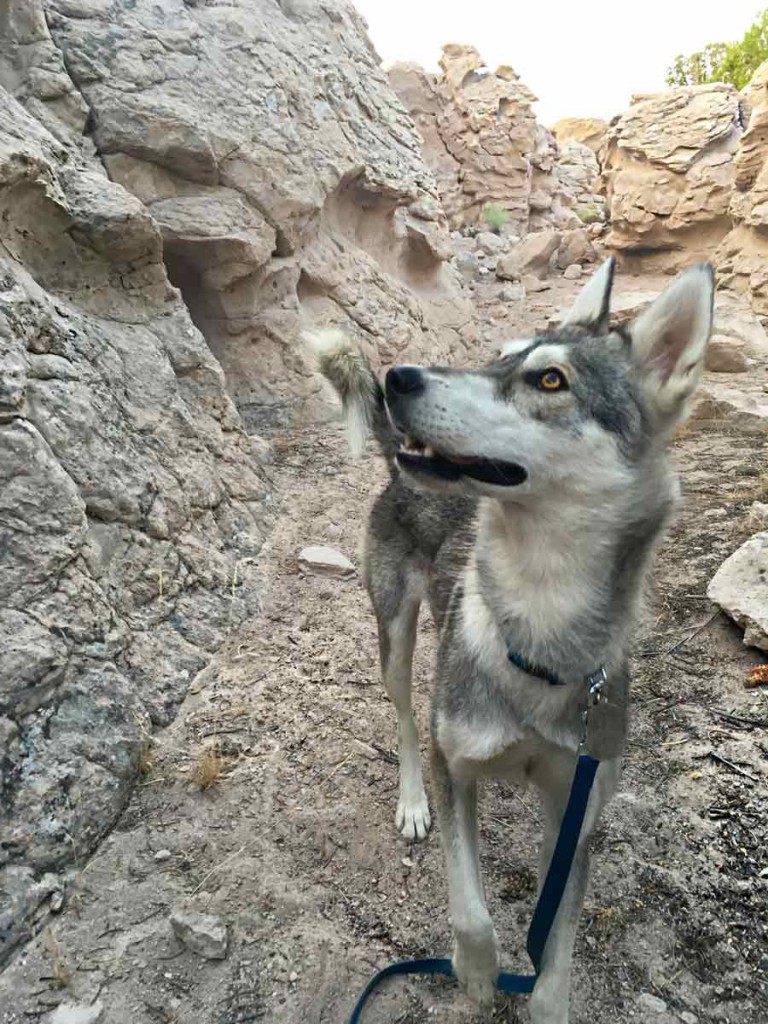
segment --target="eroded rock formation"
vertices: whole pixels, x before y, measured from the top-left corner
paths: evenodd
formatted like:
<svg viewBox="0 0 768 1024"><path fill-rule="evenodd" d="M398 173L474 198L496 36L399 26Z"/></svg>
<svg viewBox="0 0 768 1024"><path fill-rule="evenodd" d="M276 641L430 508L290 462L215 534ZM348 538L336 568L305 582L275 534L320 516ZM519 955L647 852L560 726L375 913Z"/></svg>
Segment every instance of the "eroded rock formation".
<svg viewBox="0 0 768 1024"><path fill-rule="evenodd" d="M608 128L608 122L595 118L587 118L571 117L562 119L550 128L560 147L569 141L577 142L590 148L594 154L598 154L603 144L605 134Z"/></svg>
<svg viewBox="0 0 768 1024"><path fill-rule="evenodd" d="M744 92L743 100L749 117L734 163L734 181L729 210L733 221L733 229L724 240L716 256L720 284L748 296L756 312L768 316L768 61L758 69Z"/></svg>
<svg viewBox="0 0 768 1024"><path fill-rule="evenodd" d="M307 404L317 386L299 353L298 328L329 321L360 337L376 365L399 358L442 359L458 346L469 315L446 257L452 253L433 178L424 165L412 123L391 91L352 6L322 0L234 0L226 5L191 5L180 0L13 0L0 11L0 237L0 755L3 763L0 925L4 950L30 931L49 894L65 885L70 867L87 855L118 815L142 760L153 725L168 723L191 681L232 628L259 605L258 555L269 523L265 444L244 431L280 423Z"/></svg>
<svg viewBox="0 0 768 1024"><path fill-rule="evenodd" d="M454 43L443 48L440 76L430 75L414 64L396 64L390 71L390 82L415 121L424 141L425 158L437 177L443 204L454 227L482 223L482 208L490 203L507 210L509 230L519 235L545 226L572 227L580 223L570 208L572 201L564 192L554 172L558 151L553 135L537 122L532 105L536 99L510 66L502 66L491 72L486 69L476 48Z"/></svg>
<svg viewBox="0 0 768 1024"><path fill-rule="evenodd" d="M602 221L605 216L605 199L599 191L601 187L599 163L592 149L586 145L574 140L568 140L560 145L558 158L554 168L554 173L562 189L572 202L573 208L582 223L588 224Z"/></svg>
<svg viewBox="0 0 768 1024"><path fill-rule="evenodd" d="M625 257L635 269L675 269L699 260L709 259L730 228L729 206L734 177L734 158L742 131L739 95L733 87L721 84L672 89L660 94L636 96L630 109L611 123L601 156L611 227L606 244Z"/></svg>

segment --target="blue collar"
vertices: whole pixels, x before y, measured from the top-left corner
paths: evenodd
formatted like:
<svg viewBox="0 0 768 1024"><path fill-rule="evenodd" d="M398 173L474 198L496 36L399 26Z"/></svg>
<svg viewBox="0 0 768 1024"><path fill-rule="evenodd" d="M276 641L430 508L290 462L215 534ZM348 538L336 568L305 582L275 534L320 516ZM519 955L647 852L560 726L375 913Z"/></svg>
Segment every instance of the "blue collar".
<svg viewBox="0 0 768 1024"><path fill-rule="evenodd" d="M508 660L526 674L533 675L546 681L551 685L564 685L564 682L553 672L528 660L522 653L512 648L508 640L506 643Z"/></svg>
<svg viewBox="0 0 768 1024"><path fill-rule="evenodd" d="M567 685L557 674L542 666L533 663L520 652L511 647L509 641L505 641L508 660L518 668L525 673L539 678L554 686ZM591 688L596 682L601 684L605 682L606 676L605 667L601 666L594 672L586 676L585 680Z"/></svg>

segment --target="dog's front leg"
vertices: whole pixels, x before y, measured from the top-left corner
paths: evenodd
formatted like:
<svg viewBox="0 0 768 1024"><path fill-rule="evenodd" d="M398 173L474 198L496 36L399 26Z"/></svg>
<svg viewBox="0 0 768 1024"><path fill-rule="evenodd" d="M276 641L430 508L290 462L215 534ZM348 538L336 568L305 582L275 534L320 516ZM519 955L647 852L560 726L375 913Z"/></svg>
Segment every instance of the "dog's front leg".
<svg viewBox="0 0 768 1024"><path fill-rule="evenodd" d="M447 866L450 911L454 935L453 967L458 979L470 998L484 1007L492 1006L499 967L496 935L485 903L480 873L477 824L477 785L474 778L459 771L452 772L434 737L432 743L432 766L442 840Z"/></svg>
<svg viewBox="0 0 768 1024"><path fill-rule="evenodd" d="M530 1009L532 1024L568 1024L571 963L577 928L582 909L589 873L589 837L604 805L608 802L616 786L619 767L617 762L604 762L599 769L589 802L567 884L543 954L541 971L531 998ZM553 774L544 781L540 775L534 779L542 790L543 807L546 815L545 833L540 854L539 874L541 887L548 870L568 795L567 772L562 781Z"/></svg>
<svg viewBox="0 0 768 1024"><path fill-rule="evenodd" d="M530 1011L532 1024L568 1024L571 962L576 933L588 879L589 855L587 842L583 838L574 857L569 879L562 901L543 954L542 969L531 998ZM545 841L544 846L545 855L542 859L547 867L554 841Z"/></svg>

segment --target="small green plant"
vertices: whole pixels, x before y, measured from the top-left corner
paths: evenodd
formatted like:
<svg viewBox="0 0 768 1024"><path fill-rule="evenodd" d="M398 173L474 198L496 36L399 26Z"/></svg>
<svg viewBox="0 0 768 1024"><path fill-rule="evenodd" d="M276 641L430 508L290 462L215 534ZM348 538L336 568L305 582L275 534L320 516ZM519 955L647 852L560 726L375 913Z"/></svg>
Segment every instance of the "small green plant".
<svg viewBox="0 0 768 1024"><path fill-rule="evenodd" d="M488 227L493 233L498 234L507 222L508 218L508 213L506 209L498 204L488 203L483 206L481 212L483 219Z"/></svg>
<svg viewBox="0 0 768 1024"><path fill-rule="evenodd" d="M582 223L587 225L601 221L602 219L600 212L595 206L591 206L587 207L581 207L576 210L576 213Z"/></svg>

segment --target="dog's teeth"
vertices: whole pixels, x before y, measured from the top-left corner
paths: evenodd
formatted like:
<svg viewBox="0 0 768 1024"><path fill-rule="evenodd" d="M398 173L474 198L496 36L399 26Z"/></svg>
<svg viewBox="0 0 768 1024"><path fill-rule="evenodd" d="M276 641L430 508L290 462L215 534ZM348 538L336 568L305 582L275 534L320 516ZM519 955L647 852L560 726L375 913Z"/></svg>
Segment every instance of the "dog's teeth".
<svg viewBox="0 0 768 1024"><path fill-rule="evenodd" d="M424 448L422 453L424 457L429 458L433 458L435 454L434 450L431 446L427 445Z"/></svg>

